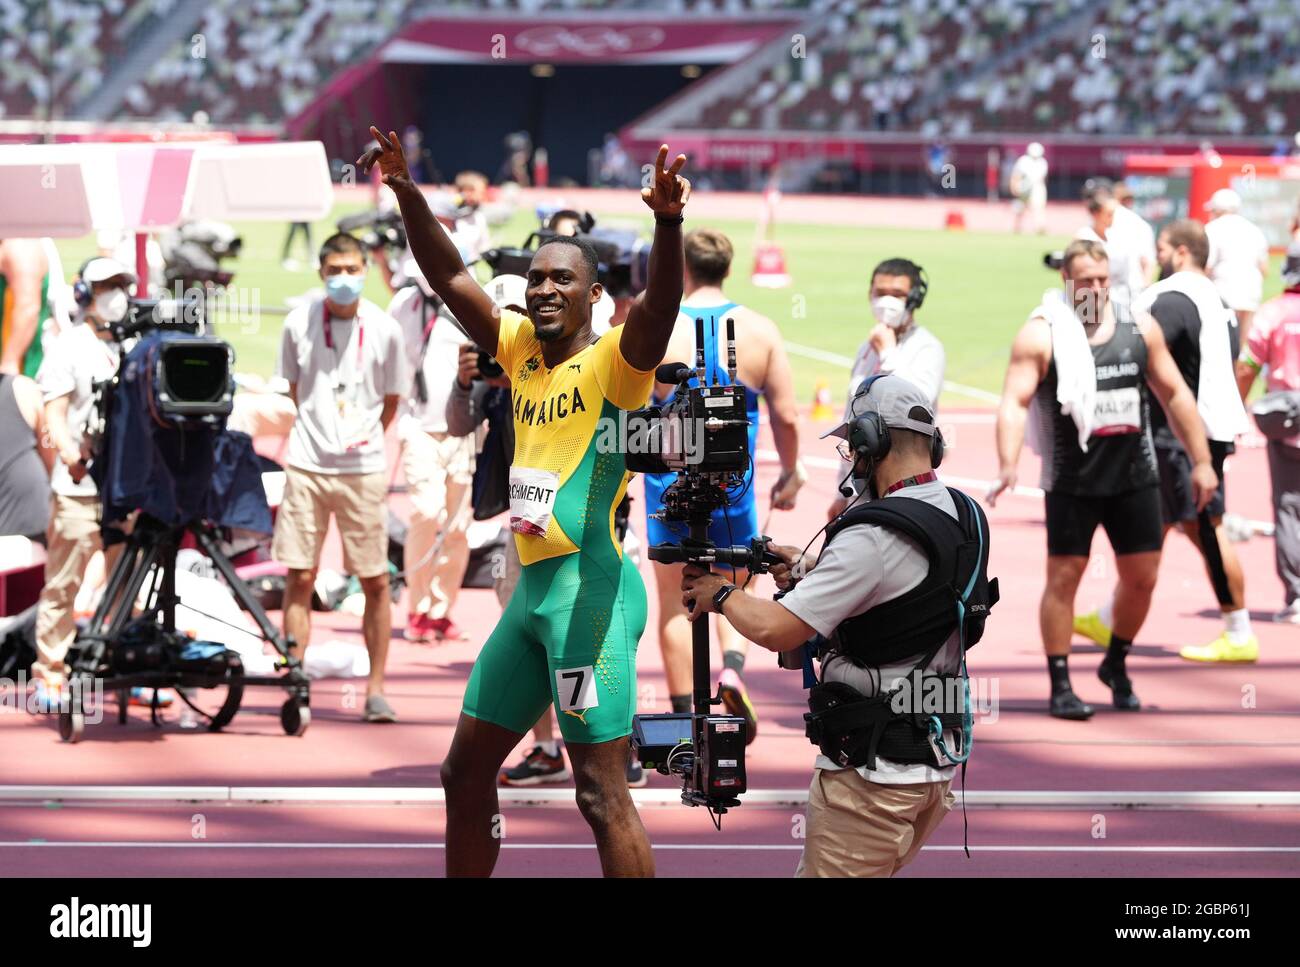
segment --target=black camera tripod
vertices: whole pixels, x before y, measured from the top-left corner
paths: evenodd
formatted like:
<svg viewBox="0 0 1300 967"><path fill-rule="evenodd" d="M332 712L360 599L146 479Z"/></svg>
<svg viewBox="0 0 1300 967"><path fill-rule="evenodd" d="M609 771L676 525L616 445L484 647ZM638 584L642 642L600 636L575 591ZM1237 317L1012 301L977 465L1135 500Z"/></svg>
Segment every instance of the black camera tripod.
<svg viewBox="0 0 1300 967"><path fill-rule="evenodd" d="M104 595L86 630L79 634L68 657L70 701L64 702L59 714L59 730L63 741L78 742L85 730L84 697L97 682L105 690L119 693L118 721L125 723L129 691L136 687L155 689L150 720L158 726L157 688L175 688L183 701L207 720L209 731L219 731L231 721L239 709L245 686L283 687L289 694L280 711L281 725L288 735L302 735L310 725L309 682L299 660L290 654L294 642L281 636L219 545L217 527L199 520L176 528L141 513L111 572ZM262 635L279 652L283 676L247 676L234 653L182 661L180 651L190 639L176 630L176 556L183 534L191 533L243 608L253 617ZM194 705L182 689L208 689L226 686L226 699L212 715ZM136 600L151 577L153 581L144 610L135 614Z"/></svg>

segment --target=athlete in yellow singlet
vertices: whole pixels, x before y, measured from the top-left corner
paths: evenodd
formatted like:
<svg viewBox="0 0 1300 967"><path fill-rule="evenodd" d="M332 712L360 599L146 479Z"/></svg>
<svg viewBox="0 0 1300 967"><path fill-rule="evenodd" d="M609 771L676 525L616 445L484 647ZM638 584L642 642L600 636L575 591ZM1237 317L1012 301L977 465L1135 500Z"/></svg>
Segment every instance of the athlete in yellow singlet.
<svg viewBox="0 0 1300 967"><path fill-rule="evenodd" d="M654 875L649 843L626 786L628 742L636 697L635 652L646 618L646 589L615 538L613 515L630 479L616 432L619 412L646 404L678 313L683 288L682 211L691 187L678 173L687 160L681 154L667 167L668 146L660 148L652 183L641 194L657 220L645 291L630 309L625 323L596 340L590 328L592 306L601 298L595 251L579 237L556 237L537 248L527 275L526 316L497 309L466 268L409 175L397 137L371 128L376 144L357 163L364 174L377 162L399 201L412 252L426 279L479 346L492 352L511 380L516 449L510 475L510 519L523 569L518 585L472 672L455 735L441 769L447 812L446 858L448 875L487 875L493 870L501 843L496 833L498 769L549 704L554 704L574 767L578 806L593 831L605 875Z"/></svg>

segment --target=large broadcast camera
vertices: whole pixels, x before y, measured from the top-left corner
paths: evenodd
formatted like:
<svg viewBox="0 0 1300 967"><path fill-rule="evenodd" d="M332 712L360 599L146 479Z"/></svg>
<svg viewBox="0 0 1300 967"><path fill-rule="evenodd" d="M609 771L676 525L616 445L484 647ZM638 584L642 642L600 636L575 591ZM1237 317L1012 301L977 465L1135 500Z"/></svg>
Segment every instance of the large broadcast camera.
<svg viewBox="0 0 1300 967"><path fill-rule="evenodd" d="M86 727L84 699L96 684L119 694L119 721L125 721L128 692L137 687L156 690L151 719L158 725L157 689L170 688L216 732L234 719L246 686L278 687L289 691L279 717L287 734L302 735L310 721L308 682L298 659L291 657L293 642L280 634L236 572L228 556L235 535L269 535L272 522L261 480L261 466L248 436L224 428L233 403L233 350L227 342L203 334L203 294L191 291L183 300L134 301L125 320L112 328L125 353L114 377L98 383L86 436L92 452L88 471L98 488L105 544L124 543L95 613L67 654L71 700L60 709L59 730L64 741L77 742ZM246 676L238 653L217 642L196 640L177 629L177 551L191 537L279 655L284 676Z"/></svg>
<svg viewBox="0 0 1300 967"><path fill-rule="evenodd" d="M668 564L725 565L763 574L782 560L768 549L768 537L755 538L748 546L717 547L708 537L712 513L733 501L751 463L744 387L736 382L734 319L726 319L729 385L706 384L703 319L696 320L696 367L667 362L656 370L656 380L677 385L675 394L666 404L628 413L628 436L639 444L628 448L627 469L643 473L678 473L677 478L664 491L658 519L688 524L690 534L678 543L664 543L647 548L650 560ZM682 802L706 807L719 826L722 813L741 804L738 797L746 791L744 719L738 716L712 714L711 707L722 702L711 695L709 622L693 622L693 712L634 715L633 742L642 765L683 779Z"/></svg>
<svg viewBox="0 0 1300 967"><path fill-rule="evenodd" d="M352 234L361 233L359 237L362 244L370 251L382 250L399 254L407 249L407 236L401 214L395 210L386 212L374 210L343 217L336 222L337 231Z"/></svg>
<svg viewBox="0 0 1300 967"><path fill-rule="evenodd" d="M530 234L521 248L499 247L488 250L482 257L492 268L494 275L510 274L526 276L533 256L541 244L561 234L552 226L557 216L568 215L577 223L576 237L584 239L595 249L598 260L597 280L614 299L636 297L645 289L648 276L648 261L651 243L638 235L634 230L598 227L590 214L561 210L551 213L542 226Z"/></svg>
<svg viewBox="0 0 1300 967"><path fill-rule="evenodd" d="M221 268L224 260L238 258L242 247L242 240L230 225L219 222L197 221L184 224L173 230L162 234L159 243L164 261L164 278L167 291L187 293L195 289L205 292L226 287L232 282L234 273Z"/></svg>

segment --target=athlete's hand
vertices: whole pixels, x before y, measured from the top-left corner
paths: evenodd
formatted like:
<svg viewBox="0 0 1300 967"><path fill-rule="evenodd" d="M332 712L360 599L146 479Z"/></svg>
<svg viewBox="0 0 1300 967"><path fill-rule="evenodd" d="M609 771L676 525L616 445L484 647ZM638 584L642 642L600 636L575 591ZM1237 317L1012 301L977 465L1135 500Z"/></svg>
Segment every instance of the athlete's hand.
<svg viewBox="0 0 1300 967"><path fill-rule="evenodd" d="M691 192L690 181L678 174L687 160L685 154L679 154L669 168L665 168L669 151L668 145L664 144L659 150L652 177L648 184L641 190L642 199L655 214L672 217L680 214Z"/></svg>
<svg viewBox="0 0 1300 967"><path fill-rule="evenodd" d="M689 564L684 567L681 588L683 592L682 601L688 612L688 619L692 622L712 610L713 598L720 588L730 582L698 565Z"/></svg>
<svg viewBox="0 0 1300 967"><path fill-rule="evenodd" d="M812 568L805 558L802 549L791 546L771 545L767 548L782 559L782 563L771 567L769 572L780 590L785 591L792 587Z"/></svg>
<svg viewBox="0 0 1300 967"><path fill-rule="evenodd" d="M1195 465L1191 473L1191 480L1198 513L1204 509L1214 497L1219 484L1218 476L1210 463L1206 462Z"/></svg>
<svg viewBox="0 0 1300 967"><path fill-rule="evenodd" d="M377 144L366 151L356 162L360 174L367 175L377 161L381 169L383 183L394 189L413 185L410 176L401 142L395 131L390 131L388 136L383 135L373 124L369 130Z"/></svg>
<svg viewBox="0 0 1300 967"><path fill-rule="evenodd" d="M808 477L801 461L796 460L795 466L790 471L783 471L774 484L771 491L771 506L776 509L785 510L794 510L797 493L807 481Z"/></svg>
<svg viewBox="0 0 1300 967"><path fill-rule="evenodd" d="M1005 491L1014 491L1017 484L1018 474L1016 468L1009 468L1001 471L998 478L989 489L985 499L990 507L995 507L998 496Z"/></svg>

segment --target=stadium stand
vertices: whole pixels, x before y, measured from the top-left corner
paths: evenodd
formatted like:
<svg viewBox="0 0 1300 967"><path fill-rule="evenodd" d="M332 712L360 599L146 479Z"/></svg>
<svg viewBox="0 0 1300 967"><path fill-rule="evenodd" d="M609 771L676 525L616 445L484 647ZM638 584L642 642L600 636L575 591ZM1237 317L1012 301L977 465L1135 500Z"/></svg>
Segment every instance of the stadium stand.
<svg viewBox="0 0 1300 967"><path fill-rule="evenodd" d="M1293 0L897 0L870 4L847 0L454 0L209 0L0 0L0 118L39 116L51 89L59 117L75 117L119 67L122 94L99 119L187 120L201 110L215 123L280 123L304 106L330 77L358 60L414 17L444 12L554 13L646 9L658 15L742 17L753 11L796 13L804 22L803 56L791 56L787 38L704 80L643 120L670 130L904 131L957 136L978 132L1051 130L1063 134L1286 135L1300 122L1300 22ZM127 57L164 18L191 10L194 30L179 30L157 58ZM205 56L193 55L192 34L203 36Z"/></svg>

